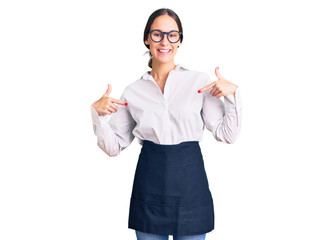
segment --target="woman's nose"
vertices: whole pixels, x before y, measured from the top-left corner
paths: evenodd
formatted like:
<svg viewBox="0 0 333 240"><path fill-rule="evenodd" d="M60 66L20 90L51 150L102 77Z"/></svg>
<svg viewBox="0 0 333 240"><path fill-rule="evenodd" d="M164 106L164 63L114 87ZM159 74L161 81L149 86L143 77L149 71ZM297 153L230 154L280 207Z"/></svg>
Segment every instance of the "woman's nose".
<svg viewBox="0 0 333 240"><path fill-rule="evenodd" d="M161 42L162 45L166 45L169 44L169 40L167 39L167 35L165 34Z"/></svg>

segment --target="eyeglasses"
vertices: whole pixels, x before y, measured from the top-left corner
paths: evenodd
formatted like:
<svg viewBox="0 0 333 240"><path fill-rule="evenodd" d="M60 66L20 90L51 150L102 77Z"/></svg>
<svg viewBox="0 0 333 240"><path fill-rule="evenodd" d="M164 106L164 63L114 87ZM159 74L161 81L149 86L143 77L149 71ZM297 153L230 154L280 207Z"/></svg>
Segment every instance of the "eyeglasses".
<svg viewBox="0 0 333 240"><path fill-rule="evenodd" d="M162 41L164 37L165 33L167 35L167 39L172 43L177 43L180 39L181 34L183 33L175 30L168 32L163 32L159 30L151 30L150 32L149 30L151 40L157 43Z"/></svg>

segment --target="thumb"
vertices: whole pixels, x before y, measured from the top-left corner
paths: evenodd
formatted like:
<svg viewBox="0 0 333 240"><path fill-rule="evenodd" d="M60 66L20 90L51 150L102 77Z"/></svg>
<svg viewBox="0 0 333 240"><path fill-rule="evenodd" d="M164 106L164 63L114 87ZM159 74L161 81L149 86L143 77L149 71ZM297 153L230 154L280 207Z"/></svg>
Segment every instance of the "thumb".
<svg viewBox="0 0 333 240"><path fill-rule="evenodd" d="M215 73L218 79L222 79L222 77L219 71L219 67L216 67L215 69Z"/></svg>
<svg viewBox="0 0 333 240"><path fill-rule="evenodd" d="M104 95L102 95L108 97L110 94L112 90L112 88L110 84L108 84L108 88Z"/></svg>

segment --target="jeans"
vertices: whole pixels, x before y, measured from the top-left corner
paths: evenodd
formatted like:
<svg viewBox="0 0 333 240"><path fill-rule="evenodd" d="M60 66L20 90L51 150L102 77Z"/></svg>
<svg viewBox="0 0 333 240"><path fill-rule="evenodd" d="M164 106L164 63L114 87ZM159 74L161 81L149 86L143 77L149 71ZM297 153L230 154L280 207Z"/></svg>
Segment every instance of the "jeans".
<svg viewBox="0 0 333 240"><path fill-rule="evenodd" d="M136 231L137 240L167 240L169 239L169 235L163 235L153 234L141 232L136 230L135 233ZM173 240L205 240L205 238L206 234L203 234L199 235L193 235L177 236L173 236Z"/></svg>

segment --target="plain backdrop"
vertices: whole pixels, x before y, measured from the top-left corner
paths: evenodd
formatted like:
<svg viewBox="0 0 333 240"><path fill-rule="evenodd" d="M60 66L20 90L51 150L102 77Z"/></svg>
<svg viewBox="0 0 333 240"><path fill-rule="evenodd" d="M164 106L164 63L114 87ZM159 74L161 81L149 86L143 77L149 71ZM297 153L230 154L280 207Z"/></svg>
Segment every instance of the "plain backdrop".
<svg viewBox="0 0 333 240"><path fill-rule="evenodd" d="M217 142L206 129L201 144L207 174L215 206L215 229L207 235L207 240L236 240L253 239L258 240L333 239L333 216L332 97L333 64L332 9L328 1L298 1L294 0L266 1L177 1L97 1L60 0L56 1L5 1L0 2L0 100L1 108L0 141L0 240L19 239L88 239L136 239L133 230L127 228L130 195L140 147L137 139L117 157L111 158L98 148L91 121L90 105L102 96L109 82L113 88L111 97L119 98L125 87L138 79L148 70L148 55L143 55L147 49L143 43L143 31L150 14L158 8L166 7L175 11L183 22L184 40L178 51L175 62L193 70L206 72L216 81L214 70L219 65L222 76L239 86L243 105L243 121L241 135L233 145Z"/></svg>

